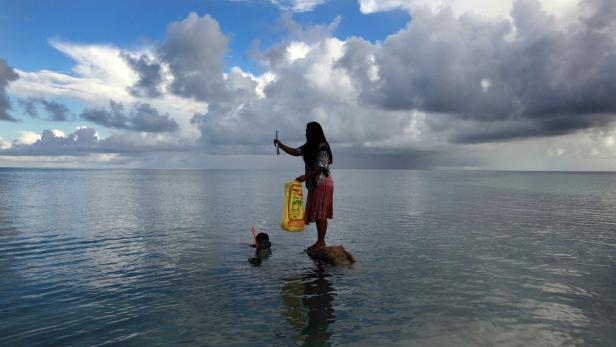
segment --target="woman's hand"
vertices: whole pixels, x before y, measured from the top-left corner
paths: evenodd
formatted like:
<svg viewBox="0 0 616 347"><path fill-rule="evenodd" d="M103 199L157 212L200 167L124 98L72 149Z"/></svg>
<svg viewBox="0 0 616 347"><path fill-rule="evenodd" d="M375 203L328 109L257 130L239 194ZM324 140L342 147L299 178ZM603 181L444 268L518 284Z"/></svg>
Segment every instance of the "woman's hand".
<svg viewBox="0 0 616 347"><path fill-rule="evenodd" d="M294 180L301 182L304 182L306 180L306 176L304 175L302 175L298 177Z"/></svg>
<svg viewBox="0 0 616 347"><path fill-rule="evenodd" d="M279 146L280 142L278 139L274 139L273 141L275 146Z"/></svg>

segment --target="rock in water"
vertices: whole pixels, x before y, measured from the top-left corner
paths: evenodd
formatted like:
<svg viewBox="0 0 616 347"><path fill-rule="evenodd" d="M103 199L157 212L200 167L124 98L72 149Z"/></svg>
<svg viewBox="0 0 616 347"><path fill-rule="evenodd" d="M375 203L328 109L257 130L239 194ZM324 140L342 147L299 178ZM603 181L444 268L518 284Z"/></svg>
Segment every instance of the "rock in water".
<svg viewBox="0 0 616 347"><path fill-rule="evenodd" d="M320 250L312 252L308 252L308 254L311 258L324 261L331 264L337 265L350 264L355 262L355 259L352 254L345 250L345 248L341 245L332 246L326 247Z"/></svg>

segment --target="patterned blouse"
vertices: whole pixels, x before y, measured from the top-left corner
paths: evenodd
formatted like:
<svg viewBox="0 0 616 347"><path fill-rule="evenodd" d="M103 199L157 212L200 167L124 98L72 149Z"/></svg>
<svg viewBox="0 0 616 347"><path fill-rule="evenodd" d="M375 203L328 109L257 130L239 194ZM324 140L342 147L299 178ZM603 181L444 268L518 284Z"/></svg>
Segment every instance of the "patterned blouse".
<svg viewBox="0 0 616 347"><path fill-rule="evenodd" d="M318 187L318 185L325 181L326 178L331 174L329 169L330 163L330 157L324 143L321 143L319 150L317 153L316 159L312 166L318 166L326 169L324 172L320 172L317 176L305 181L306 188L310 191ZM307 164L305 164L305 176L311 171L311 167ZM299 153L299 154L303 156L303 146L296 149Z"/></svg>

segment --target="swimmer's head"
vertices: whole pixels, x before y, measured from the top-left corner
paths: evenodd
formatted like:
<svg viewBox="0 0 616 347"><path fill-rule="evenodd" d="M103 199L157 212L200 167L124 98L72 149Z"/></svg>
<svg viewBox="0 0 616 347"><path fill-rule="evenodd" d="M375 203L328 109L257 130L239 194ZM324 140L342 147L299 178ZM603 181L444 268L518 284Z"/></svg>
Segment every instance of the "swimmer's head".
<svg viewBox="0 0 616 347"><path fill-rule="evenodd" d="M256 248L259 249L270 249L271 245L268 234L262 232L256 235Z"/></svg>

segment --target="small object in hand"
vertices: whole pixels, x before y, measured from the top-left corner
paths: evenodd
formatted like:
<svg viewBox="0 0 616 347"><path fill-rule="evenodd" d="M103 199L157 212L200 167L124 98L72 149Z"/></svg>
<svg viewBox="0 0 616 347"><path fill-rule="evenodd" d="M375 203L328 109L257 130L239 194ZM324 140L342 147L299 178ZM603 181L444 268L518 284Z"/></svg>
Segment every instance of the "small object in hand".
<svg viewBox="0 0 616 347"><path fill-rule="evenodd" d="M280 154L278 141L276 143L276 147L277 155L279 155ZM278 140L278 131L277 129L275 132L275 139Z"/></svg>

